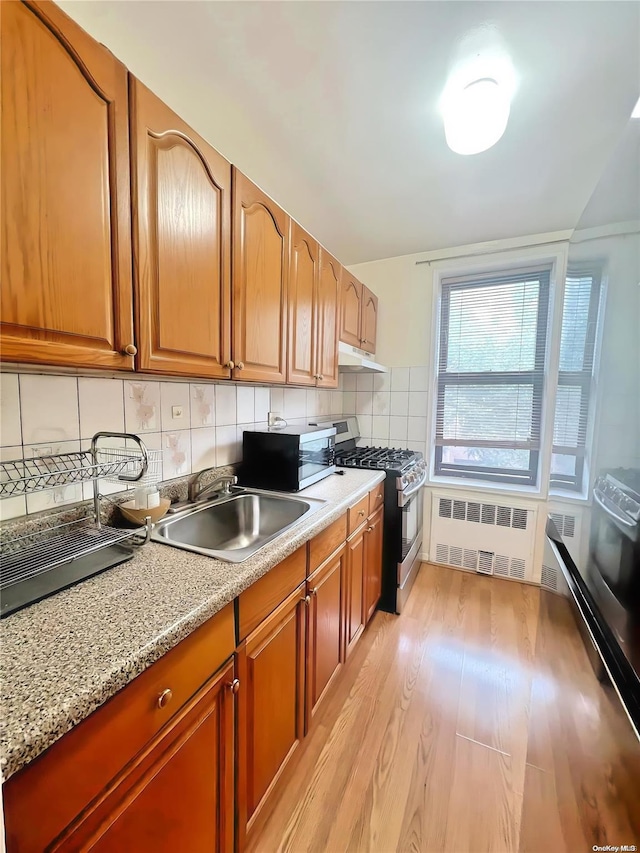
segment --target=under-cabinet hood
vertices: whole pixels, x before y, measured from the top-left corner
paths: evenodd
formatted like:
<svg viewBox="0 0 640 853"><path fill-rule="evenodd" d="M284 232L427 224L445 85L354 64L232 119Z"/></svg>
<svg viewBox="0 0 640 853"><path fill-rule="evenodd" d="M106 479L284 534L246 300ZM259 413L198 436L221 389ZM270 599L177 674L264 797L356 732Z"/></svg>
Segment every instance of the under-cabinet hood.
<svg viewBox="0 0 640 853"><path fill-rule="evenodd" d="M339 372L376 373L384 373L388 372L387 368L373 360L371 356L356 348L342 342L339 345L338 360Z"/></svg>

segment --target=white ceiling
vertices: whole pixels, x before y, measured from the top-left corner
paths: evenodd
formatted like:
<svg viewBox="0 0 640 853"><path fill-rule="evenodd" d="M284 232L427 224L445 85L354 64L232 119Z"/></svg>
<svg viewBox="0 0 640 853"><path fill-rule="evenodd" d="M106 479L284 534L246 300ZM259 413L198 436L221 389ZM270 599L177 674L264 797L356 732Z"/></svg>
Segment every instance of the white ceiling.
<svg viewBox="0 0 640 853"><path fill-rule="evenodd" d="M632 2L387 2L228 2L64 0L60 5L226 156L248 174L346 264L415 252L574 227L632 111L640 90L639 4ZM450 71L474 32L499 37L510 55L519 81L506 134L492 150L470 157L457 156L446 147L437 103Z"/></svg>

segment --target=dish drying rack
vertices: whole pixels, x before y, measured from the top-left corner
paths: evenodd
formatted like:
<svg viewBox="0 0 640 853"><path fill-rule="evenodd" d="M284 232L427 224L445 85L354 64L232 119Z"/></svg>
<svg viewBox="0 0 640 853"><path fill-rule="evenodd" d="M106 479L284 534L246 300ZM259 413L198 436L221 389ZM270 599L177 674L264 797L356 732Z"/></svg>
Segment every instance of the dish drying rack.
<svg viewBox="0 0 640 853"><path fill-rule="evenodd" d="M1 581L0 586L2 590L19 583L32 580L56 567L73 562L110 546L123 544L142 545L149 541L151 533L151 522L148 517L145 525L134 529L121 529L102 524L101 518L101 496L98 481L103 478L116 483L149 483L158 481L161 455L160 451L149 451L142 440L134 434L115 432L99 432L94 435L87 450L0 462L0 498L8 498L85 482L93 482L93 506L88 515L48 527L41 531L7 539L3 544ZM124 440L125 447L101 447L103 440ZM132 441L137 448L125 446Z"/></svg>

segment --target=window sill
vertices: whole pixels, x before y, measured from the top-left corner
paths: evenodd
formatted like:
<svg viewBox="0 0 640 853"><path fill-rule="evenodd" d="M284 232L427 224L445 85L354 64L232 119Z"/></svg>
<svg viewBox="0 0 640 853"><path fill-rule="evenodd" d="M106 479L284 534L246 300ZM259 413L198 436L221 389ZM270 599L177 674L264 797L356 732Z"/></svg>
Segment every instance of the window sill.
<svg viewBox="0 0 640 853"><path fill-rule="evenodd" d="M559 489L556 488L549 491L549 500L551 501L556 500L564 503L587 504L591 503L590 495L583 492L579 492Z"/></svg>
<svg viewBox="0 0 640 853"><path fill-rule="evenodd" d="M464 491L482 492L486 494L499 495L519 495L526 498L538 501L547 501L547 496L536 486L525 486L519 485L497 484L486 481L458 478L437 477L432 475L428 479L426 485L432 488L449 488Z"/></svg>

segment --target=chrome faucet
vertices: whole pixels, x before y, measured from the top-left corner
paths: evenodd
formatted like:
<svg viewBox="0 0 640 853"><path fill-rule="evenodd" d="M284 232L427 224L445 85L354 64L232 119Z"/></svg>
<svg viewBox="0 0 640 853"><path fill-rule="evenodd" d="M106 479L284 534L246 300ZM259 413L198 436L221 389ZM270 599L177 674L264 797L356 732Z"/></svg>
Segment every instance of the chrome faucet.
<svg viewBox="0 0 640 853"><path fill-rule="evenodd" d="M204 486L200 486L200 476L216 469L210 468L199 472L195 479L189 485L189 502L196 502L201 500L209 494L215 491L219 491L221 495L227 495L231 494L231 486L236 485L238 481L237 476L224 474L216 478L210 483Z"/></svg>

